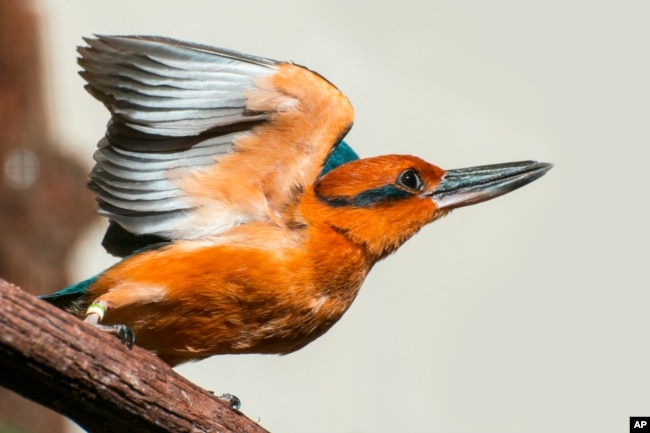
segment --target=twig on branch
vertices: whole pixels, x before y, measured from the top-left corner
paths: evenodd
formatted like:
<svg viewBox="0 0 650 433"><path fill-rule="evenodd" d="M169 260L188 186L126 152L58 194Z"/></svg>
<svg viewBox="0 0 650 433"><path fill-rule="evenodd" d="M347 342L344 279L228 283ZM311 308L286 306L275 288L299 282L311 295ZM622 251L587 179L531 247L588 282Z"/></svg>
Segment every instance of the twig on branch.
<svg viewBox="0 0 650 433"><path fill-rule="evenodd" d="M94 329L79 320L0 279L0 384L22 395L69 417L90 432L201 432L260 433L267 431L237 411L232 410L226 403L180 376L154 355L136 346L131 351L115 337Z"/></svg>

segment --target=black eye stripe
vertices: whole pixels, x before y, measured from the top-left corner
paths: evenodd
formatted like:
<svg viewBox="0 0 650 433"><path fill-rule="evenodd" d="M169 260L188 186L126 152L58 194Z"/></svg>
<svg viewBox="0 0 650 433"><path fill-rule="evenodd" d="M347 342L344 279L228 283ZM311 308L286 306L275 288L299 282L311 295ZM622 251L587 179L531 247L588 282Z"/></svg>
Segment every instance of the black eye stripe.
<svg viewBox="0 0 650 433"><path fill-rule="evenodd" d="M331 207L372 207L377 205L390 203L414 197L416 192L423 188L423 183L418 173L415 169L411 168L400 173L394 183L363 190L355 194L347 195L324 195L319 192L318 184L316 185L315 192L319 200Z"/></svg>
<svg viewBox="0 0 650 433"><path fill-rule="evenodd" d="M397 184L405 188L416 191L420 189L422 185L422 182L417 172L413 169L407 169L399 175L397 180Z"/></svg>

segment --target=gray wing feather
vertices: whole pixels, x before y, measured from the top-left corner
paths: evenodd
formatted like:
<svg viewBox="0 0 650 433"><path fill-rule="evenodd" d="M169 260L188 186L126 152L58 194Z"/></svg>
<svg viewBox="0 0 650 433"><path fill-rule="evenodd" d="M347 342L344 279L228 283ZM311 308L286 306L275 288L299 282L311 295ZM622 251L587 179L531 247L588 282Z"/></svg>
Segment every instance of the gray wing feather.
<svg viewBox="0 0 650 433"><path fill-rule="evenodd" d="M81 75L88 83L87 90L107 106L111 115L105 138L101 139L94 156L96 163L90 175L90 187L97 197L99 213L108 217L130 232L138 235L147 234L173 239L192 209L174 179L187 172L216 163L216 158L230 152L234 139L268 117L268 113L247 111L245 93L253 87L253 79L273 73L277 65L275 61L231 51L164 38L141 36L97 36L85 40L87 46L79 48Z"/></svg>

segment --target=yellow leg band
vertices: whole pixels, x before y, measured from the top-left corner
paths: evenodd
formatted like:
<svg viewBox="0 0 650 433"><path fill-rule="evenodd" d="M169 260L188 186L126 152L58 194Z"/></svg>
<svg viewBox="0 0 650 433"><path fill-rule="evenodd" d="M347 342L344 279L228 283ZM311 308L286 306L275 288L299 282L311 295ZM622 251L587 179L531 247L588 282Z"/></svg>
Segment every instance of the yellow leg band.
<svg viewBox="0 0 650 433"><path fill-rule="evenodd" d="M99 317L100 322L103 318L106 311L106 307L103 304L99 303L92 303L88 308L86 312L86 316L90 315L91 314L97 314Z"/></svg>

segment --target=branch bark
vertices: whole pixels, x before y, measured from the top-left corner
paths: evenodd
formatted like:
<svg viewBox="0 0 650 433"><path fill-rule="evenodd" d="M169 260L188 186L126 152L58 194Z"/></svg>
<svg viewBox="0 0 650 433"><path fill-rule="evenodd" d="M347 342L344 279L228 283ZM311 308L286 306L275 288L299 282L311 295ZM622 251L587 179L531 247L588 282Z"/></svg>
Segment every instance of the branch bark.
<svg viewBox="0 0 650 433"><path fill-rule="evenodd" d="M267 431L237 411L233 410L223 401L180 376L154 355L136 346L130 350L113 336L97 330L68 314L0 279L0 384L26 397L65 415L90 432L204 432L261 433Z"/></svg>

